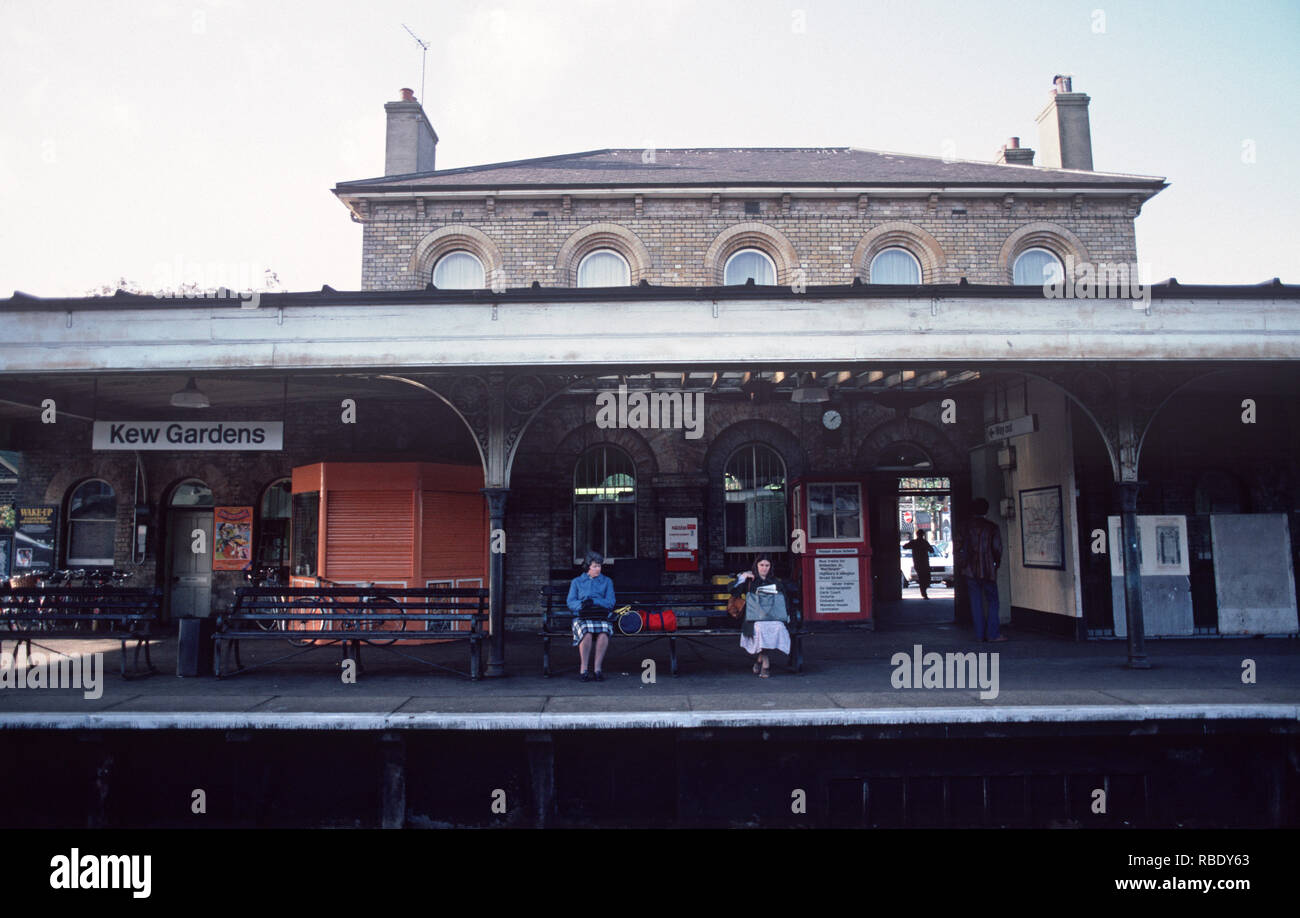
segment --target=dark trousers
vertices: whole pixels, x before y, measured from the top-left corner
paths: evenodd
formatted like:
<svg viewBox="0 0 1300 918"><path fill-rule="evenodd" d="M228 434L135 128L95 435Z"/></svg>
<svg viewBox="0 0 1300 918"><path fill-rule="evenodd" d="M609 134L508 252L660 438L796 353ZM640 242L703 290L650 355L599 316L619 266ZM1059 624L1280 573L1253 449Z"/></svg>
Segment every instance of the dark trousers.
<svg viewBox="0 0 1300 918"><path fill-rule="evenodd" d="M996 581L980 580L969 576L965 578L968 588L972 618L976 640L995 640L999 635L999 610L998 591Z"/></svg>

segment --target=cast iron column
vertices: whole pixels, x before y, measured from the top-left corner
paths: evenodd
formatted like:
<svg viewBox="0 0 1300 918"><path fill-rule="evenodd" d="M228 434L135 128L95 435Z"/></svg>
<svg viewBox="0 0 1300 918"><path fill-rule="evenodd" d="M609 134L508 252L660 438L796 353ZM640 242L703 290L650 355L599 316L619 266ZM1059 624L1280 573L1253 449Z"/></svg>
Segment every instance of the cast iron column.
<svg viewBox="0 0 1300 918"><path fill-rule="evenodd" d="M489 658L485 673L485 677L500 677L505 675L505 642L506 630L504 622L505 601L504 592L504 549L504 530L506 499L510 489L502 487L491 487L482 489L487 498L489 506L489 557L490 623Z"/></svg>
<svg viewBox="0 0 1300 918"><path fill-rule="evenodd" d="M1140 669L1151 668L1144 650L1144 631L1141 588L1141 578L1137 523L1137 495L1141 483L1134 481L1123 481L1116 484L1121 510L1121 532L1124 568L1124 590L1128 638L1129 668Z"/></svg>

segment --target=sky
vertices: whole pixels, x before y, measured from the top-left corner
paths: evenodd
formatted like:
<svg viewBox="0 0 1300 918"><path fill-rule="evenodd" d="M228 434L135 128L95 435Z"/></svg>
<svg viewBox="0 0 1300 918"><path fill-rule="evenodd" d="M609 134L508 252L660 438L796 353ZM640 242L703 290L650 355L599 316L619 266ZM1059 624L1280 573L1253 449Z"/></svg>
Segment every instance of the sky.
<svg viewBox="0 0 1300 918"><path fill-rule="evenodd" d="M839 146L990 161L1010 135L1038 150L1036 121L1057 73L1073 74L1074 90L1089 93L1095 169L1158 176L1171 182L1137 218L1138 257L1152 279L1174 276L1184 283L1300 282L1300 255L1293 215L1300 211L1299 2L887 2L883 0L485 0L282 3L253 0L83 0L0 0L0 295L76 296L127 278L151 290L187 282L248 289L272 269L286 290L360 289L361 229L329 190L338 182L383 174L385 103L414 87L440 137L436 162L446 168L612 147ZM421 91L421 51L403 24L429 44Z"/></svg>

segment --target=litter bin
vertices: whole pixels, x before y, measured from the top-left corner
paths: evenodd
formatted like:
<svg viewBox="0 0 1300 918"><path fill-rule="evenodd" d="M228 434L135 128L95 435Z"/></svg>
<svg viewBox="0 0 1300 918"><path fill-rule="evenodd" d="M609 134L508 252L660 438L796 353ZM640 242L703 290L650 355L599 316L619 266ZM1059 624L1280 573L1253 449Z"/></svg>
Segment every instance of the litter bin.
<svg viewBox="0 0 1300 918"><path fill-rule="evenodd" d="M177 676L182 677L213 675L213 637L215 633L215 619L211 617L179 618L179 633L177 649Z"/></svg>

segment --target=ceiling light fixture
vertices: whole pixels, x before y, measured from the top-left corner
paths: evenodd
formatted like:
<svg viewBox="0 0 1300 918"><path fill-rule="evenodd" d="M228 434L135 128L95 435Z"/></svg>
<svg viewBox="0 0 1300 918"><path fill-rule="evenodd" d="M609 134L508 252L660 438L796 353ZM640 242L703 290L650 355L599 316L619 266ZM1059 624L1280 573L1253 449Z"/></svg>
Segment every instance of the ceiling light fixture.
<svg viewBox="0 0 1300 918"><path fill-rule="evenodd" d="M184 388L172 394L169 402L173 407L188 408L205 408L210 407L210 399L198 389L195 378L191 377Z"/></svg>

